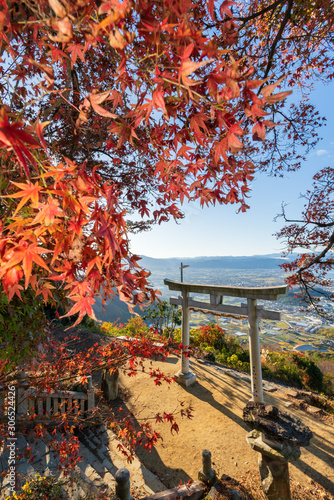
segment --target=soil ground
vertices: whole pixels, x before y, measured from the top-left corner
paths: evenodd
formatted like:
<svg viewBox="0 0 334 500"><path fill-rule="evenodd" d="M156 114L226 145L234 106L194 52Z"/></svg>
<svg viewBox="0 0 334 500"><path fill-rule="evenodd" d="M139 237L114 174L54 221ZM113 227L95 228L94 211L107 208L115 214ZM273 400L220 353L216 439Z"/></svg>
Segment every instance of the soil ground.
<svg viewBox="0 0 334 500"><path fill-rule="evenodd" d="M197 375L197 381L188 388L175 383L156 386L146 373L140 373L135 377L129 377L121 373L120 380L123 396L123 405L134 414L138 421L149 419L155 422L154 416L158 413L173 412L180 407L180 403L193 408L193 419L178 419L179 433L171 434L169 424L154 424L154 428L160 433L163 439L161 443L149 453L139 448L137 455L144 465L158 476L168 489L182 482L197 478L201 463L202 449L211 450L213 464L218 476L225 474L243 483L249 474L258 474L257 453L252 450L246 442L246 436L249 429L242 419L242 411L250 397L250 384L242 380L237 380L217 371L212 367L199 364L194 360L190 360L190 370ZM289 411L311 429L314 436L309 447L302 449L301 457L289 466L291 479L300 490L311 492L315 480L331 495L325 496L314 488L314 497L334 499L334 453L333 426L331 422L322 421L303 411L289 408ZM180 369L180 359L171 355L166 362L152 361L154 369L158 367L167 375L172 376ZM70 330L71 335L78 334L81 338L80 349L88 348L96 342L105 343L107 339L102 335ZM285 410L284 404L288 399L284 390L265 394L265 402ZM63 341L64 335L60 328L52 331L56 338Z"/></svg>
<svg viewBox="0 0 334 500"><path fill-rule="evenodd" d="M190 370L197 375L197 381L191 386L186 388L176 383L154 387L154 383L144 373L132 378L121 375L121 384L129 390L127 405L139 420L151 417L158 412L171 412L177 408L179 403L183 402L185 407L191 405L194 409L192 419L181 419L179 423L180 429L177 435L172 435L167 424L156 424L156 428L161 434L163 438L162 444L154 449L150 454L141 450L137 454L145 465L156 474L167 487L173 487L181 481L186 482L191 478L196 480L201 464L202 449L207 449L211 451L214 467L219 476L226 474L242 482L249 471L258 470L257 455L246 442L246 435L249 429L242 419L242 411L250 397L250 384L244 381L240 381L218 372L213 368L190 361ZM302 449L301 457L289 466L291 479L305 488L309 488L313 479L334 495L334 453L333 426L302 411L289 409L289 411L311 429L314 434L310 446ZM159 366L166 375L172 376L178 371L180 362L177 357L170 357L166 363L153 362L153 366ZM285 410L284 404L287 400L285 392L265 393L265 402Z"/></svg>

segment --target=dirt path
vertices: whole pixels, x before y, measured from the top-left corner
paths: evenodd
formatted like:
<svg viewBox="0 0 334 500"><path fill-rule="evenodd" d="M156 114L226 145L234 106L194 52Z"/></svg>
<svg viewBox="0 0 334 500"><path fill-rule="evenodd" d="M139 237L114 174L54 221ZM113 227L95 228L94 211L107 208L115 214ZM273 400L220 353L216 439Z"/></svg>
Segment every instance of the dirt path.
<svg viewBox="0 0 334 500"><path fill-rule="evenodd" d="M150 453L139 450L138 455L144 464L157 475L167 487L173 487L181 481L186 482L191 478L196 479L201 465L201 455L203 448L211 451L215 469L219 475L226 474L239 480L250 470L258 470L257 455L246 443L247 428L242 419L242 411L250 396L250 384L242 380L237 380L217 371L211 367L201 365L191 361L190 368L197 376L197 382L188 389L175 383L169 387L165 384L157 388L145 373L132 378L121 375L121 386L128 388L129 396L126 405L135 415L138 420L152 417L158 412L171 412L182 402L194 408L193 418L181 420L179 433L173 436L166 424L156 424L155 428L160 432L164 442ZM320 421L302 411L288 409L313 431L314 436L309 447L302 449L302 454L299 460L290 466L291 479L299 483L304 487L309 487L313 479L334 495L334 451L333 426ZM170 357L166 363L153 362L153 366L160 366L164 373L173 376L178 369L180 361L175 357ZM285 392L265 393L265 402L284 409Z"/></svg>

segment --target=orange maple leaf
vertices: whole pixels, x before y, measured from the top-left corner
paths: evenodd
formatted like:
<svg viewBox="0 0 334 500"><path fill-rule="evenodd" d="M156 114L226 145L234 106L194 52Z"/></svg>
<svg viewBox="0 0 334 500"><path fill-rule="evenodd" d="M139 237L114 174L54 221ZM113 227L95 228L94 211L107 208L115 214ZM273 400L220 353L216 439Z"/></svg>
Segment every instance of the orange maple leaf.
<svg viewBox="0 0 334 500"><path fill-rule="evenodd" d="M23 287L17 283L15 283L10 287L8 297L8 301L10 301L15 294L22 300L21 293L20 295L20 290L23 290Z"/></svg>
<svg viewBox="0 0 334 500"><path fill-rule="evenodd" d="M66 50L71 53L71 61L72 69L75 64L77 60L78 56L85 64L85 59L84 54L85 50L83 46L76 43L72 43L67 45Z"/></svg>
<svg viewBox="0 0 334 500"><path fill-rule="evenodd" d="M49 198L47 203L39 203L35 206L41 209L31 223L33 225L39 223L43 220L44 226L48 226L54 223L56 217L64 217L64 213L60 210L59 205L57 200Z"/></svg>
<svg viewBox="0 0 334 500"><path fill-rule="evenodd" d="M119 117L115 114L111 113L99 105L100 104L106 100L109 95L110 91L107 91L100 94L90 94L89 97L90 102L95 112L100 115L104 117L107 117L115 119Z"/></svg>
<svg viewBox="0 0 334 500"><path fill-rule="evenodd" d="M253 130L253 140L262 141L264 141L266 132L264 124L262 122L258 122L254 125Z"/></svg>
<svg viewBox="0 0 334 500"><path fill-rule="evenodd" d="M38 243L33 243L28 247L24 253L23 262L22 266L24 271L25 277L25 288L28 288L29 281L31 274L33 261L37 264L48 271L50 271L44 260L38 255L47 252L52 254L51 250L47 250L43 248L38 246Z"/></svg>
<svg viewBox="0 0 334 500"><path fill-rule="evenodd" d="M79 316L77 320L74 324L73 327L80 323L82 319L86 314L95 320L96 318L92 306L95 302L94 298L90 296L84 296L86 297L78 296L71 296L71 300L76 301L76 302L67 314L62 317L67 317L79 313Z"/></svg>
<svg viewBox="0 0 334 500"><path fill-rule="evenodd" d="M179 77L182 81L185 86L192 86L201 83L201 80L195 81L191 79L188 78L188 76L199 68L215 60L213 59L209 59L205 61L202 61L197 63L189 59L182 61L181 66L179 72Z"/></svg>
<svg viewBox="0 0 334 500"><path fill-rule="evenodd" d="M43 295L44 303L47 304L48 297L50 297L52 300L53 296L51 290L56 288L50 284L46 282L47 283L43 283L42 287L37 291L36 296L40 295L41 294Z"/></svg>
<svg viewBox="0 0 334 500"><path fill-rule="evenodd" d="M12 195L7 195L3 197L10 198L17 198L21 197L22 198L13 215L14 217L20 209L24 206L27 201L31 199L33 203L37 203L39 199L39 193L43 188L39 186L37 182L33 185L30 181L27 184L13 182L11 183L22 190Z"/></svg>
<svg viewBox="0 0 334 500"><path fill-rule="evenodd" d="M99 221L101 225L98 231L96 231L96 236L105 238L109 241L110 245L113 255L115 255L116 251L120 251L120 248L116 238L115 238L113 225L102 215L101 216L100 214Z"/></svg>
<svg viewBox="0 0 334 500"><path fill-rule="evenodd" d="M27 241L21 241L19 245L15 249L11 248L5 255L3 260L6 262L2 267L0 273L0 277L6 276L4 278L5 281L8 269L12 270L11 269L18 264L22 262L22 266L25 277L25 288L28 287L32 269L32 265L34 262L48 271L50 270L44 261L38 254L45 253L51 253L51 251L44 248L38 246L38 243L33 243L29 245ZM6 259L6 255L10 256L10 259Z"/></svg>
<svg viewBox="0 0 334 500"><path fill-rule="evenodd" d="M22 248L19 253L22 257L22 265L25 277L25 288L28 287L31 274L32 270L32 266L34 262L41 267L49 271L50 270L44 261L39 254L46 253L51 253L51 251L44 248L38 246L38 243L33 243L25 248Z"/></svg>

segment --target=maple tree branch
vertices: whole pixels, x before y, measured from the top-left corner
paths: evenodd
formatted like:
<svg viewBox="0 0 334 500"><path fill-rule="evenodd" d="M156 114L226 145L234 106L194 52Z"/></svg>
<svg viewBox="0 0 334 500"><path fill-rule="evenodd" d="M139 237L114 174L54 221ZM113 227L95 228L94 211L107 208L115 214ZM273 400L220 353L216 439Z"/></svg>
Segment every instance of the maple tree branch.
<svg viewBox="0 0 334 500"><path fill-rule="evenodd" d="M71 62L69 58L67 59L66 60L66 65L67 77L65 85L65 89L60 92L64 92L65 96L64 98L62 94L60 94L60 95L56 101L56 102L44 110L43 114L43 118L42 121L46 121L46 119L54 109L58 109L60 106L62 102L62 98L66 101L66 97L69 98L70 92L70 85L72 78L71 66ZM70 104L68 101L67 102Z"/></svg>
<svg viewBox="0 0 334 500"><path fill-rule="evenodd" d="M310 220L296 219L289 219L286 217L285 210L285 206L282 202L282 213L277 215L274 219L276 221L278 217L283 217L285 222L292 223L299 223L304 225L304 229L308 224L312 224L318 227L324 228L333 227L334 225L334 221L330 222L319 222ZM311 201L312 200L308 200L310 205Z"/></svg>
<svg viewBox="0 0 334 500"><path fill-rule="evenodd" d="M221 110L223 109L222 105L214 103L215 102L211 101L205 96L191 89L190 92L196 96L204 101L207 105L211 106L216 109ZM164 77L161 77L163 80L185 90L189 91L188 87L178 82L169 79ZM192 100L195 102L197 101Z"/></svg>
<svg viewBox="0 0 334 500"><path fill-rule="evenodd" d="M276 9L280 4L284 4L288 0L277 0L277 1L270 5L257 12L245 17L242 17L234 18L235 21L242 21L245 23L244 24L248 21L255 19L270 11Z"/></svg>
<svg viewBox="0 0 334 500"><path fill-rule="evenodd" d="M288 0L276 0L275 2L264 8L248 16L244 17L233 17L233 21L234 21L238 22L242 20L243 24L240 29L244 28L244 27L248 21L255 19L272 10L275 10L280 4L284 4ZM222 23L223 23L227 22L231 20L231 18L227 17L216 23L212 24L204 23L206 27L206 28L210 29L218 26Z"/></svg>
<svg viewBox="0 0 334 500"><path fill-rule="evenodd" d="M302 139L302 137L298 131L295 125L294 121L284 114L282 110L276 108L274 112L280 114L283 118L287 120L287 122L289 122L293 129L293 132L298 135L298 138L301 139Z"/></svg>
<svg viewBox="0 0 334 500"><path fill-rule="evenodd" d="M315 297L311 295L311 291L321 295L327 299L333 298L333 296L320 289L315 287L315 286L308 282L302 277L300 277L300 287L306 297L304 301L314 308L316 314L322 318L327 321L333 321L333 316L325 312L321 306L319 307Z"/></svg>
<svg viewBox="0 0 334 500"><path fill-rule="evenodd" d="M324 264L324 262L321 262L321 260L333 246L334 244L334 232L333 232L330 237L327 245L322 252L313 259L309 263L302 267L298 270L297 274L302 278L302 273L314 265L320 263Z"/></svg>
<svg viewBox="0 0 334 500"><path fill-rule="evenodd" d="M309 224L313 224L317 226L318 227L324 227L322 228L330 227L334 226L334 221L326 223L319 222L310 220L294 219L289 219L286 217L285 210L285 206L286 205L282 204L282 213L277 215L274 219L276 221L278 217L283 217L285 222L292 223L297 223L304 224L304 228L305 227Z"/></svg>
<svg viewBox="0 0 334 500"><path fill-rule="evenodd" d="M286 11L278 32L272 45L269 53L267 66L265 72L264 77L265 79L268 75L272 66L273 61L273 57L277 46L280 40L285 27L289 20L291 15L291 12L293 4L293 0L288 0L287 7ZM262 89L263 85L260 87L260 91Z"/></svg>
<svg viewBox="0 0 334 500"><path fill-rule="evenodd" d="M302 223L306 225L309 224L313 224L317 226L318 227L326 228L327 227L332 227L334 226L334 222L327 223L323 223L309 220L301 220L287 219L284 217L285 222L294 223Z"/></svg>

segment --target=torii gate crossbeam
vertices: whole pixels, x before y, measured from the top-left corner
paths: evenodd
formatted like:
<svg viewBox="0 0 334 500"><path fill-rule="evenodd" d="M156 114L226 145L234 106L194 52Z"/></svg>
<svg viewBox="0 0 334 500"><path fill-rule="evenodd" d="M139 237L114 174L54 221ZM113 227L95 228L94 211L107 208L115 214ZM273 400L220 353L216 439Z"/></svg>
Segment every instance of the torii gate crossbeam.
<svg viewBox="0 0 334 500"><path fill-rule="evenodd" d="M244 315L248 315L249 337L249 343L251 374L251 382L252 400L258 402L263 402L262 376L258 318L277 320L281 320L281 314L276 311L270 311L264 310L262 306L257 306L257 300L277 300L280 295L288 293L289 286L261 287L252 288L248 287L233 287L214 285L207 285L177 282L170 280L163 280L170 290L179 291L183 294L178 298L171 298L169 303L182 306L182 343L186 351L189 344L189 307L208 311L235 314L240 316ZM189 358L184 354L182 354L181 365L181 369L175 376L176 380L182 384L188 386L195 382L197 376L189 371ZM247 299L247 303L240 306L223 305L223 296L241 297ZM190 292L201 294L206 294L210 295L210 303L195 301L188 296Z"/></svg>

